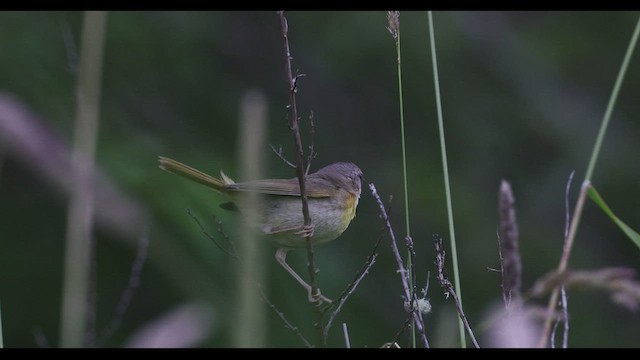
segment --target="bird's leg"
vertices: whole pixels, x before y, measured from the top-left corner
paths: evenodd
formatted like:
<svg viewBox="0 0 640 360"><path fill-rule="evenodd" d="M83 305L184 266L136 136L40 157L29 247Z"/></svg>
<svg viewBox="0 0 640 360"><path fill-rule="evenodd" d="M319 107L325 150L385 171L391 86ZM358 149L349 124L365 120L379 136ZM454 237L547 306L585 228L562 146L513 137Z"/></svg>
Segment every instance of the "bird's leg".
<svg viewBox="0 0 640 360"><path fill-rule="evenodd" d="M305 282L286 262L286 256L288 249L284 248L279 248L276 252L275 257L279 264L286 270L307 290L309 302L315 303L319 301L322 302L332 303L332 301L321 294L319 289L317 289L317 294L313 294L312 291L313 291L312 287Z"/></svg>

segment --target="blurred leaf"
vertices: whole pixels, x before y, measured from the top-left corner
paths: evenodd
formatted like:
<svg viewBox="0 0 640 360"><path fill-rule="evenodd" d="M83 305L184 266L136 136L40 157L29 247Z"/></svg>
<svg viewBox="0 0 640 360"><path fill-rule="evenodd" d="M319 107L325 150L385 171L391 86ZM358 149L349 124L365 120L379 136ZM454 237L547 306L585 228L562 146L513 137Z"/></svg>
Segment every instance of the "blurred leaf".
<svg viewBox="0 0 640 360"><path fill-rule="evenodd" d="M622 221L615 215L604 201L600 195L593 186L589 186L588 194L593 201L600 206L600 207L620 228L639 248L640 246L640 235Z"/></svg>

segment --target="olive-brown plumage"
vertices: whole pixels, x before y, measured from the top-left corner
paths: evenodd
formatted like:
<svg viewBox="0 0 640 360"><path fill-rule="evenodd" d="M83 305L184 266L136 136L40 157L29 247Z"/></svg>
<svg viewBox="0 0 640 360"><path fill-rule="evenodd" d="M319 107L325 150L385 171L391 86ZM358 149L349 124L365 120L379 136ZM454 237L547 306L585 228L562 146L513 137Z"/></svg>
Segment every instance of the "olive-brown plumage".
<svg viewBox="0 0 640 360"><path fill-rule="evenodd" d="M321 244L336 239L345 231L355 215L361 192L362 171L354 163L340 162L329 165L306 176L305 185L312 225L312 229L305 229L298 178L284 179L265 179L242 182L235 182L221 171L219 179L172 159L160 156L159 162L162 169L200 183L226 196L234 203L246 192L254 192L261 195L257 211L259 221L255 226L277 247L276 258L282 266L294 276L308 291L311 300L311 289L286 263L286 252L290 249L307 246L303 236L311 231L313 244Z"/></svg>

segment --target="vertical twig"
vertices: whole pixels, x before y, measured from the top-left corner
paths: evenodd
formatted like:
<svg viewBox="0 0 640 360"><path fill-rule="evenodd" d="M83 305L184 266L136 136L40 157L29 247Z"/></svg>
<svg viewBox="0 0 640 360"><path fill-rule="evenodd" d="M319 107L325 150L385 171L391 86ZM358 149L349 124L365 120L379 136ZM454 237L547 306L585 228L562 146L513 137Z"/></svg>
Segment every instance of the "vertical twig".
<svg viewBox="0 0 640 360"><path fill-rule="evenodd" d="M288 82L289 107L289 126L295 141L296 167L296 171L299 184L302 204L302 209L304 220L304 227L312 227L312 220L310 216L305 184L305 174L303 160L304 154L299 129L298 120L298 115L296 103L297 81L300 75L293 76L291 64L292 57L288 39L288 23L284 11L277 11L280 17L282 36L283 34L285 57L285 69ZM312 295L320 295L317 283L316 270L314 258L313 246L310 233L306 237L307 260L308 260L307 266L310 278L310 285L312 289ZM317 306L317 320L315 324L319 331L321 339L324 341L323 330L322 311Z"/></svg>
<svg viewBox="0 0 640 360"><path fill-rule="evenodd" d="M89 288L89 271L91 255L91 242L94 207L93 180L96 143L97 139L103 53L107 13L103 11L87 11L84 15L81 46L81 57L78 76L76 114L74 134L74 146L71 160L72 164L71 176L73 185L68 210L64 276L61 327L61 347L80 347L84 345L87 316L87 304Z"/></svg>

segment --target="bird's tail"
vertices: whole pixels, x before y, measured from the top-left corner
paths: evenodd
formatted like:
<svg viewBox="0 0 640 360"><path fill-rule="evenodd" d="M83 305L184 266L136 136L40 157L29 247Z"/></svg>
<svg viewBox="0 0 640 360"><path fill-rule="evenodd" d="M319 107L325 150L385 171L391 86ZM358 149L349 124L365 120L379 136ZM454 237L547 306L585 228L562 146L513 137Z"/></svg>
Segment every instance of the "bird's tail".
<svg viewBox="0 0 640 360"><path fill-rule="evenodd" d="M221 179L216 178L182 163L167 157L159 156L158 159L160 168L171 173L179 175L206 186L218 192L223 193L227 186L234 183L234 182L221 171Z"/></svg>

